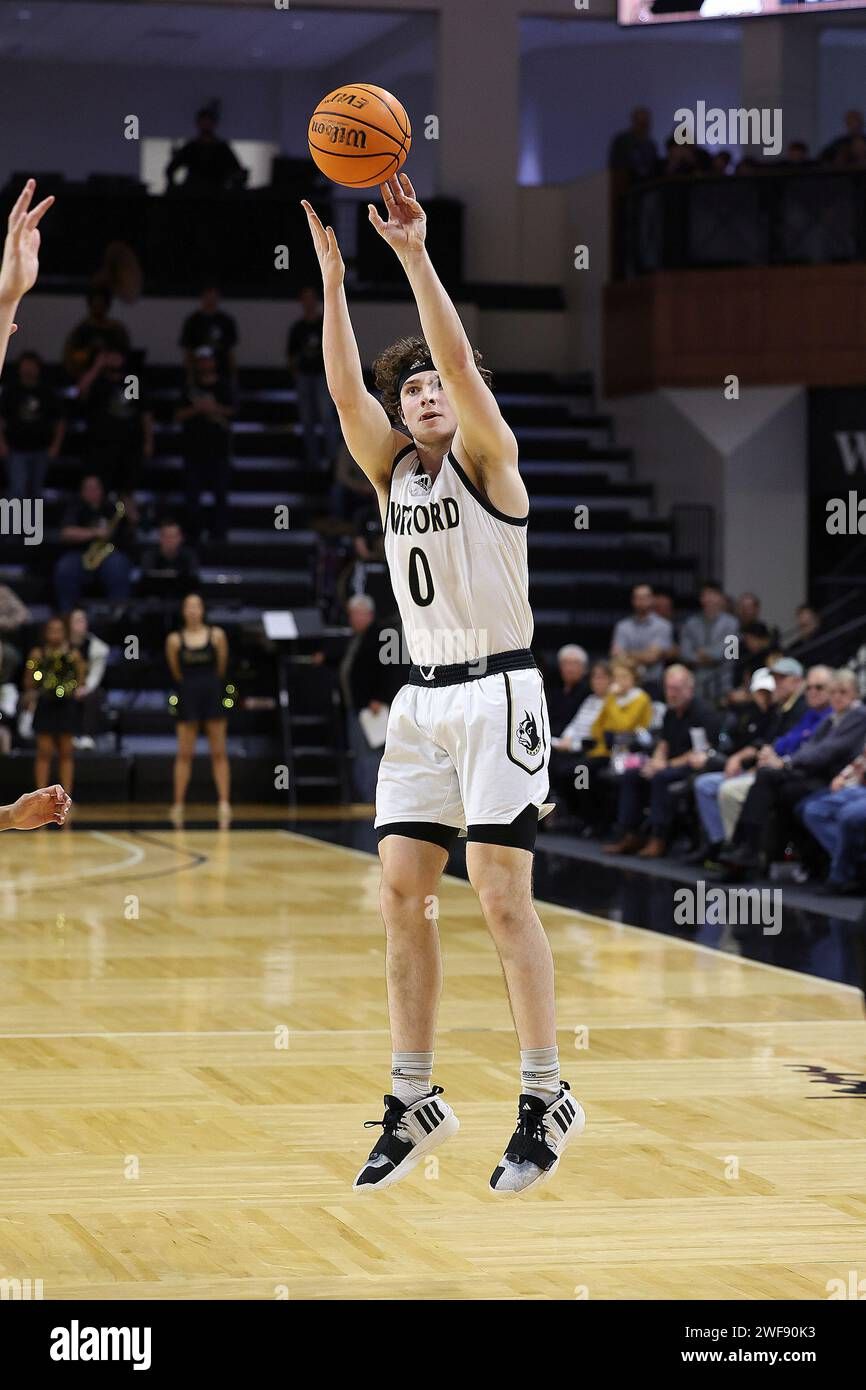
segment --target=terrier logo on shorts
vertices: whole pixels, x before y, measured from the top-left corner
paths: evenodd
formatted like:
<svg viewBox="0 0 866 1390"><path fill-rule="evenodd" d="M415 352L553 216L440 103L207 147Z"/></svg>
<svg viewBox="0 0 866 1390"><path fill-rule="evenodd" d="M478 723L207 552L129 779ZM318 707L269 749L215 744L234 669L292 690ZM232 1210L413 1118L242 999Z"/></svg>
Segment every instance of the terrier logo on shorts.
<svg viewBox="0 0 866 1390"><path fill-rule="evenodd" d="M525 710L523 720L517 725L516 734L517 740L530 756L534 756L539 750L541 746L541 740L538 733L535 717Z"/></svg>

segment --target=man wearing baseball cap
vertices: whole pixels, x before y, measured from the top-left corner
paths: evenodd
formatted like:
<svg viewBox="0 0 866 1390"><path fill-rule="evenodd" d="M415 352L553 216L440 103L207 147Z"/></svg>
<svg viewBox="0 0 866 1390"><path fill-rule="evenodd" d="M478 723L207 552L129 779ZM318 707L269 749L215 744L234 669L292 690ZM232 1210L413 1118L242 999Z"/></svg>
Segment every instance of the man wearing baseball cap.
<svg viewBox="0 0 866 1390"><path fill-rule="evenodd" d="M775 686L772 710L773 722L764 742L748 743L728 759L723 779L716 786L717 808L723 831L723 844L732 842L742 809L759 767L780 767L784 757L793 755L831 712L829 703L830 669L823 666L811 667L804 685L802 665L793 658L783 657L774 662L772 668L759 668L755 677L771 676ZM704 806L709 797L709 786L704 793Z"/></svg>
<svg viewBox="0 0 866 1390"><path fill-rule="evenodd" d="M725 832L719 808L719 793L725 779L735 776L742 768L742 755L747 749L754 753L771 737L778 721L777 710L774 706L777 682L767 667L755 671L750 682L748 704L738 706L728 717L723 735L727 758L716 755L694 781L693 788L704 835L704 843L689 861L710 867L716 863L716 857L725 838Z"/></svg>
<svg viewBox="0 0 866 1390"><path fill-rule="evenodd" d="M866 734L866 710L859 698L856 674L848 668L831 672L828 692L832 708L830 716L822 720L807 741L793 754L774 755L771 760L759 765L736 828L734 846L720 854L721 862L736 873L757 868L760 862L762 846L767 836L767 826L771 823L773 843L767 852L770 860L784 841L784 834L791 828L791 814L800 801L814 792L826 788L840 771L861 752Z"/></svg>

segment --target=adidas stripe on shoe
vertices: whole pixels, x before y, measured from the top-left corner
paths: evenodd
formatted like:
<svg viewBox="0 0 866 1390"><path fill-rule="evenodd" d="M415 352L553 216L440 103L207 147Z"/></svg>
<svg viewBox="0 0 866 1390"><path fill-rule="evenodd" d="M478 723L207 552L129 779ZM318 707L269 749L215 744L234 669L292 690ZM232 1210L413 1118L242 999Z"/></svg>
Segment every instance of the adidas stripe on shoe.
<svg viewBox="0 0 866 1390"><path fill-rule="evenodd" d="M558 1168L561 1156L571 1139L583 1132L586 1117L582 1107L571 1095L568 1083L562 1081L560 1095L547 1106L538 1096L520 1094L517 1127L507 1146L502 1160L491 1176L490 1187L497 1195L515 1196L548 1182Z"/></svg>
<svg viewBox="0 0 866 1390"><path fill-rule="evenodd" d="M381 1125L384 1132L374 1145L367 1160L354 1181L353 1190L360 1192L380 1191L401 1180L425 1157L459 1129L459 1121L448 1103L440 1099L444 1088L435 1086L427 1095L407 1106L391 1094L384 1096L385 1112L383 1121L365 1121L365 1127Z"/></svg>

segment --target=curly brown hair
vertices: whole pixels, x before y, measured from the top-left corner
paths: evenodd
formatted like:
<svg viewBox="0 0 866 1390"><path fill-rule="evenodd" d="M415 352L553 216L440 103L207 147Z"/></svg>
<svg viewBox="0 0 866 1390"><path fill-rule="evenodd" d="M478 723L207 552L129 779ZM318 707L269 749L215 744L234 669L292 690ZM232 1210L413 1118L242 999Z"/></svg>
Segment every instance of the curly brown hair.
<svg viewBox="0 0 866 1390"><path fill-rule="evenodd" d="M402 371L416 359L432 357L424 337L419 336L400 338L380 354L373 364L374 383L381 396L383 407L392 419L400 422L400 398L397 386ZM474 353L474 359L482 377L488 386L493 382L490 370L481 366L482 354L476 349Z"/></svg>

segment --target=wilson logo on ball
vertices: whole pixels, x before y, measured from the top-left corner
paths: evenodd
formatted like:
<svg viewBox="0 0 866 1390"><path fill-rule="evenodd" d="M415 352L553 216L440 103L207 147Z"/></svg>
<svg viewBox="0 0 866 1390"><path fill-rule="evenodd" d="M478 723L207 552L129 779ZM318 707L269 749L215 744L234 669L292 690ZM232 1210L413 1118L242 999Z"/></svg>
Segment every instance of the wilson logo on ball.
<svg viewBox="0 0 866 1390"><path fill-rule="evenodd" d="M349 129L344 125L314 121L311 122L310 129L313 133L325 135L330 141L332 145L343 144L366 150L366 132L355 129Z"/></svg>

